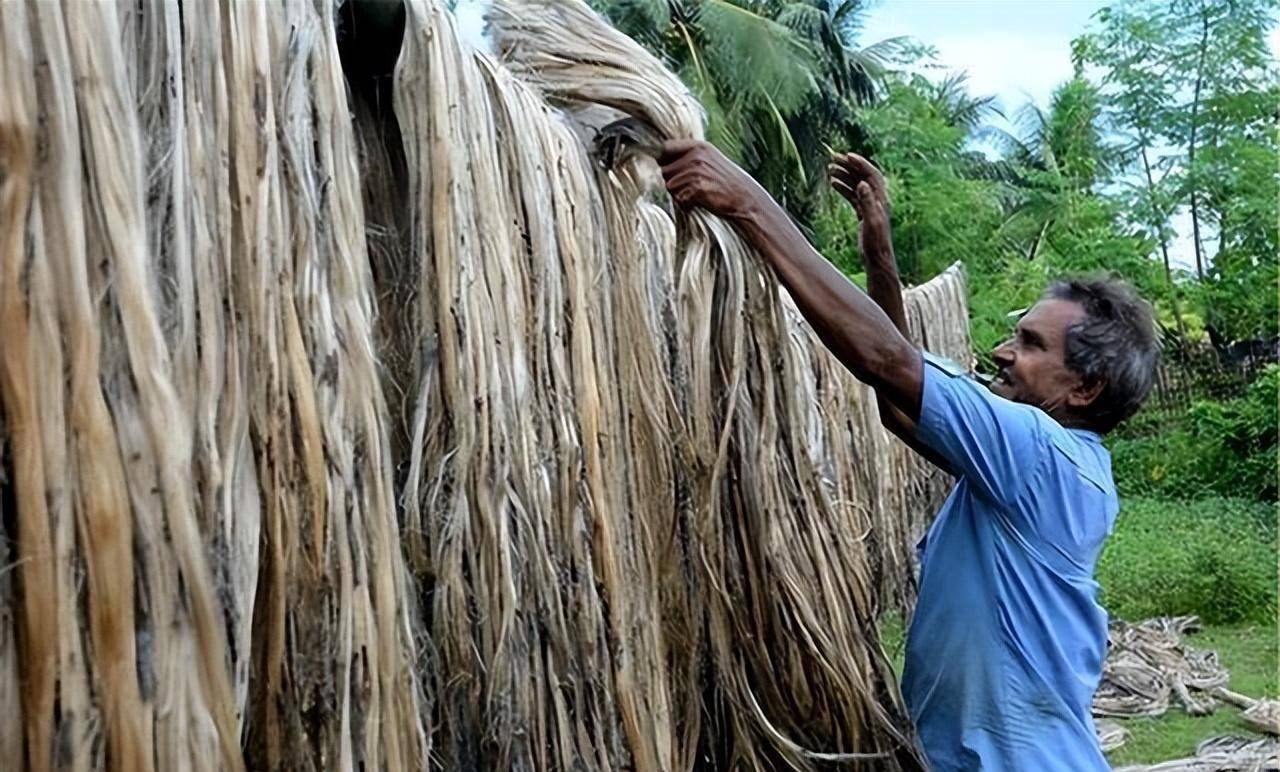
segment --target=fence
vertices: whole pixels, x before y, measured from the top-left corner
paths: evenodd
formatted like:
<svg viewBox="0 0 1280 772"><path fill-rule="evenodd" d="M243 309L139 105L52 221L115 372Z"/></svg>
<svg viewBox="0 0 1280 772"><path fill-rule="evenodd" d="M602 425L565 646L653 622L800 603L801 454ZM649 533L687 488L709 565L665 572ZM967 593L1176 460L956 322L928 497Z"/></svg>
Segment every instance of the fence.
<svg viewBox="0 0 1280 772"><path fill-rule="evenodd" d="M1151 394L1143 408L1143 413L1158 423L1160 418L1174 418L1182 414L1197 400L1224 400L1240 396L1268 364L1276 362L1274 345L1245 356L1232 356L1230 352L1222 352L1208 345L1192 347L1168 347L1163 356Z"/></svg>

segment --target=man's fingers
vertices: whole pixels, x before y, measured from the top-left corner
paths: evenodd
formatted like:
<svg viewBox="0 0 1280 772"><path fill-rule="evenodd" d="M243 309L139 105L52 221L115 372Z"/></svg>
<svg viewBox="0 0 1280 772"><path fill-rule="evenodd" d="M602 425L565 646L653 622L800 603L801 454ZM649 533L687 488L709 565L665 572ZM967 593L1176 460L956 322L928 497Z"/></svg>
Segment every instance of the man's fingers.
<svg viewBox="0 0 1280 772"><path fill-rule="evenodd" d="M670 157L666 162L660 162L660 169L665 181L669 181L674 177L683 173L694 166L695 159L693 155L687 153L683 155L677 155Z"/></svg>
<svg viewBox="0 0 1280 772"><path fill-rule="evenodd" d="M690 205L691 199L696 193L698 181L698 171L693 169L686 169L670 176L664 175L667 188L672 197L681 208L686 208Z"/></svg>
<svg viewBox="0 0 1280 772"><path fill-rule="evenodd" d="M857 184L861 181L865 179L864 176L846 167L837 165L829 168L829 175L842 180L852 189L856 189Z"/></svg>
<svg viewBox="0 0 1280 772"><path fill-rule="evenodd" d="M685 156L690 151L702 144L701 141L690 139L674 139L664 143L658 159L659 164L665 166L670 164Z"/></svg>
<svg viewBox="0 0 1280 772"><path fill-rule="evenodd" d="M837 166L830 166L828 169L828 175L831 180L841 182L851 193L855 191L858 183L861 180L841 167Z"/></svg>
<svg viewBox="0 0 1280 772"><path fill-rule="evenodd" d="M846 153L837 155L832 165L854 188L859 181L867 181L872 187L873 191L882 196L887 196L883 174L869 161L862 156L852 153Z"/></svg>
<svg viewBox="0 0 1280 772"><path fill-rule="evenodd" d="M881 175L880 170L864 157L854 153L845 153L840 156L841 165L849 169L853 174L870 179L874 179Z"/></svg>
<svg viewBox="0 0 1280 772"><path fill-rule="evenodd" d="M852 180L854 176L848 169L841 165L836 163L830 163L827 168L829 175L835 176L839 176L843 178Z"/></svg>
<svg viewBox="0 0 1280 772"><path fill-rule="evenodd" d="M832 177L830 181L833 189L844 197L851 201L854 200L854 192L847 184L839 179Z"/></svg>
<svg viewBox="0 0 1280 772"><path fill-rule="evenodd" d="M831 178L831 187L851 204L856 216L860 221L865 219L864 210L866 206L865 202L861 199L855 189L849 184L839 179Z"/></svg>

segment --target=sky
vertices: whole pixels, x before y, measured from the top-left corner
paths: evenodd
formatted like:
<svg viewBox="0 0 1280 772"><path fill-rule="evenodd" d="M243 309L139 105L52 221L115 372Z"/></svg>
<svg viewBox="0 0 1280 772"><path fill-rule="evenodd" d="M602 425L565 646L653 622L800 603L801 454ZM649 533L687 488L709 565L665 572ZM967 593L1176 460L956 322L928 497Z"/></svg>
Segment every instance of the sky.
<svg viewBox="0 0 1280 772"><path fill-rule="evenodd" d="M898 36L907 36L934 47L943 72L961 70L968 73L970 92L976 95L995 95L1008 115L1030 100L1044 107L1054 87L1071 76L1070 42L1086 30L1092 15L1108 3L1095 0L994 0L959 2L951 0L881 0L867 12L865 27L859 36L859 46Z"/></svg>

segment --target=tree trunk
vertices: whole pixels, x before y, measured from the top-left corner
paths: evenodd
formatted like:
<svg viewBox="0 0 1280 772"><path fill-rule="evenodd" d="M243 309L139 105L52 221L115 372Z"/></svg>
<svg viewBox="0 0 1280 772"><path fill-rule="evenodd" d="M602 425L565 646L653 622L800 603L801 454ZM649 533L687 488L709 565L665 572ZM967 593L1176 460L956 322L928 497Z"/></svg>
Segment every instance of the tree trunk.
<svg viewBox="0 0 1280 772"><path fill-rule="evenodd" d="M1163 227L1165 220L1165 213L1159 210L1156 200L1156 193L1145 138L1143 138L1140 148L1146 179L1149 197L1159 219L1159 241L1167 283L1170 290L1170 297L1173 308L1175 320L1180 338L1186 341L1186 332L1180 310L1177 291L1172 278L1171 263L1169 255L1167 240L1163 231Z"/></svg>
<svg viewBox="0 0 1280 772"><path fill-rule="evenodd" d="M1188 172L1194 174L1198 112L1204 75L1204 64L1206 56L1209 30L1208 10L1202 1L1201 10L1202 32L1199 49L1199 58L1193 96L1188 151ZM1203 249L1200 228L1198 189L1193 177L1191 189L1191 211L1197 275L1200 280L1204 280L1204 266Z"/></svg>

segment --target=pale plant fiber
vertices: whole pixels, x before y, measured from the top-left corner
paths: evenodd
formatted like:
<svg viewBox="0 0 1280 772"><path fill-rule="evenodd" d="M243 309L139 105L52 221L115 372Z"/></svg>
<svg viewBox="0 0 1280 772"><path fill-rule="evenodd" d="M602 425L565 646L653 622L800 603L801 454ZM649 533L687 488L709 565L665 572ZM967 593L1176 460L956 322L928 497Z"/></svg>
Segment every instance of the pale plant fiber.
<svg viewBox="0 0 1280 772"><path fill-rule="evenodd" d="M769 270L726 223L700 212L672 214L647 158L608 172L593 164L586 141L600 116L639 115L669 138L701 136L702 112L676 77L575 0L507 0L491 15L498 60L460 45L449 12L430 0L410 0L393 99L402 145L392 148L349 97L339 64L333 6L323 0L219 4L145 0L139 4L0 3L0 390L5 534L0 602L0 753L29 769L444 769L613 770L913 768L918 764L875 625L883 607L910 607L913 546L948 484L879 428L873 397L827 354ZM930 349L969 362L963 275L955 268L906 297L912 333ZM393 185L385 175L402 152L407 174Z"/></svg>

